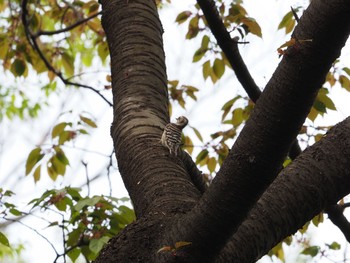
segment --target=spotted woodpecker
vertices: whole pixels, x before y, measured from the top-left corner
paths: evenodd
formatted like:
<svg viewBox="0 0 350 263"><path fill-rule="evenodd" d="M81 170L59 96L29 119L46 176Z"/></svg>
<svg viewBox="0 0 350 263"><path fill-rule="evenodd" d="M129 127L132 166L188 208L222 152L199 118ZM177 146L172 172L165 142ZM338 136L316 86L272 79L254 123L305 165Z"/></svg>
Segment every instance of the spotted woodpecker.
<svg viewBox="0 0 350 263"><path fill-rule="evenodd" d="M188 120L185 116L181 116L176 119L176 123L170 123L165 126L161 139L161 143L169 149L170 154L175 154L173 155L177 156L178 150L181 144L181 135L183 128L188 124Z"/></svg>

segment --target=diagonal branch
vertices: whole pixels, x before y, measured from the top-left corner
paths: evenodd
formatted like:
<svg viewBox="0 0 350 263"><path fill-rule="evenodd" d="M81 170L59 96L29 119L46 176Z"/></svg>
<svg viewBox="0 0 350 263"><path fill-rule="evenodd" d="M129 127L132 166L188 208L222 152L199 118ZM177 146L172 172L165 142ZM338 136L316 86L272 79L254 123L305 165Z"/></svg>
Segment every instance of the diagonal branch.
<svg viewBox="0 0 350 263"><path fill-rule="evenodd" d="M349 222L343 213L344 211L344 207L340 205L334 205L327 207L328 208L324 211L328 214L329 219L339 228L344 235L347 241L350 242L350 224Z"/></svg>
<svg viewBox="0 0 350 263"><path fill-rule="evenodd" d="M348 0L335 0L331 2L313 0L304 13L294 32L295 36L300 39L313 39L313 41L297 47L288 47L294 55L284 56L259 99L251 115L209 188L194 208L175 225L171 236L167 237L168 244L177 240L191 241L193 245L191 249L193 260L187 262L198 262L206 260L217 255L238 228L261 195L276 177L282 168L282 164L291 144L298 133L313 104L315 98L334 60L338 57L349 35L350 29L350 23L348 16L350 9L350 4Z"/></svg>
<svg viewBox="0 0 350 263"><path fill-rule="evenodd" d="M49 61L45 55L44 55L37 42L37 38L41 35L39 30L39 32L35 34L31 32L29 25L28 16L28 10L27 8L28 0L23 0L22 3L22 21L27 39L30 44L32 47L37 53L43 62L44 62L45 66L57 76L58 76L65 85L70 85L91 90L92 91L99 95L109 106L112 106L112 104L108 99L104 97L100 91L88 85L77 83L70 81L64 77L60 71L56 70L52 64Z"/></svg>
<svg viewBox="0 0 350 263"><path fill-rule="evenodd" d="M263 195L250 213L248 218L244 222L222 252L220 259L216 262L254 262L266 253L279 242L299 229L308 221L325 209L346 195L350 193L350 150L350 116L347 119L333 127L321 140L305 150L299 157L284 169ZM342 213L336 207L337 211L331 211L337 213ZM349 225L346 230L349 231Z"/></svg>
<svg viewBox="0 0 350 263"><path fill-rule="evenodd" d="M240 54L238 47L238 42L232 39L223 22L219 14L214 1L212 0L197 0L197 2L201 8L204 14L212 33L216 39L218 44L222 50L225 54L237 78L247 93L250 99L254 102L256 102L260 96L261 92L259 88L256 84L247 67L243 59ZM293 141L289 154L291 159L295 159L301 152L301 150L297 140Z"/></svg>

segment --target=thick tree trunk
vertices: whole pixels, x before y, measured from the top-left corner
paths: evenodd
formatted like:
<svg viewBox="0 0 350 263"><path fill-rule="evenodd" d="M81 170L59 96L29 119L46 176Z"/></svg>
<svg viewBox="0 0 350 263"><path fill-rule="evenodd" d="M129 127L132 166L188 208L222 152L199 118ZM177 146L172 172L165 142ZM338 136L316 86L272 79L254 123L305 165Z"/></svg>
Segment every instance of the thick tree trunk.
<svg viewBox="0 0 350 263"><path fill-rule="evenodd" d="M197 172L186 153L181 153L179 157L172 156L159 142L164 125L169 121L167 108L168 100L166 75L162 45L162 29L153 0L100 0L104 10L102 23L107 35L111 58L114 104L114 118L111 132L121 175L134 205L138 220L127 227L103 249L96 262L214 262L224 247L220 260L228 263L228 258L234 258L236 262L251 262L258 258L286 235L292 233L313 215L321 211L325 204L336 201L339 196L337 187L331 188L329 193L318 192L320 200L316 209L313 201L316 195L313 189L320 185L318 174L325 160L316 156L320 162L312 162L313 152L309 151L297 162L284 171L271 186L251 212L249 218L242 224L253 206L280 171L291 143L297 134L332 63L338 56L349 34L349 22L350 4L348 0L338 0L330 1L314 0L303 16L293 35L297 40L312 39L311 43L299 44L290 48L259 99L254 111L211 186L202 196L191 179ZM330 169L322 180L334 180L334 185L341 187L343 195L350 192L349 185L337 185L344 180L337 177L339 170L331 169L332 164L337 165L337 159L330 158L326 141L322 147L326 160L334 160L328 165ZM293 187L287 189L291 198L285 200L277 189L285 189L287 183L279 178L289 178L293 173L308 177L307 185L303 185L306 181L293 181ZM249 246L245 245L244 237L251 238L248 229L252 227L266 230ZM176 242L192 242L174 251L156 253L164 246L174 247ZM297 197L302 198L303 210L295 217L296 205L292 202L294 197L295 202L300 202ZM276 213L281 201L287 202L287 207L279 218ZM276 231L272 226L288 224L284 229ZM236 233L225 248L225 246L237 229ZM270 221L269 212L275 221ZM270 202L275 205L271 207L266 204ZM339 139L336 135L334 140L339 143ZM300 172L306 170L306 175Z"/></svg>

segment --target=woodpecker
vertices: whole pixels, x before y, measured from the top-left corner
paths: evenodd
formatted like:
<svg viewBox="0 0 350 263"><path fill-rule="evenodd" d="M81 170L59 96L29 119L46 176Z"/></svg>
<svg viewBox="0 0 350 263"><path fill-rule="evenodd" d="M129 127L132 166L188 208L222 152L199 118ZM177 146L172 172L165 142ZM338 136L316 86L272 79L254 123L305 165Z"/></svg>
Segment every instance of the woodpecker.
<svg viewBox="0 0 350 263"><path fill-rule="evenodd" d="M181 144L181 135L183 128L188 124L188 120L185 116L181 116L176 119L176 123L170 123L165 126L161 139L161 143L169 149L170 154L175 154L173 155L177 156L178 150Z"/></svg>

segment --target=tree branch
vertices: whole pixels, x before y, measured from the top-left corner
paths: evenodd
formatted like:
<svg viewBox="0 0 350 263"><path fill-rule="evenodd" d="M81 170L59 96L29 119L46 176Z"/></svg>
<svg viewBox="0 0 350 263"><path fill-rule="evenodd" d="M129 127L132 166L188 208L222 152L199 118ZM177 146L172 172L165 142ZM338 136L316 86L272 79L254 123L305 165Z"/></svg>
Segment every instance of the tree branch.
<svg viewBox="0 0 350 263"><path fill-rule="evenodd" d="M256 103L261 94L261 92L259 88L256 84L247 67L243 59L240 54L238 47L238 42L232 39L223 22L219 14L214 1L212 0L197 0L197 2L201 8L204 14L212 33L216 39L218 44L222 50L225 54L237 78L248 95L251 100ZM291 145L289 152L290 157L293 161L301 152L301 149L299 145L297 140L295 139Z"/></svg>
<svg viewBox="0 0 350 263"><path fill-rule="evenodd" d="M44 31L40 31L36 33L32 33L29 26L28 16L29 16L27 7L28 3L28 0L23 0L22 3L22 17L21 15L23 25L24 27L26 37L33 49L38 54L40 58L44 63L48 70L52 71L56 76L58 76L65 85L70 85L91 90L92 91L99 95L109 106L112 106L112 103L102 95L100 91L90 86L73 82L63 77L62 73L54 68L54 67L49 61L45 55L44 55L37 42L37 37L44 34L39 34L39 32L46 32Z"/></svg>
<svg viewBox="0 0 350 263"><path fill-rule="evenodd" d="M102 25L105 30L110 50L112 73L112 87L114 103L114 117L111 132L119 168L124 183L132 201L138 218L151 213L162 213L167 214L182 211L188 211L200 197L200 191L191 179L193 168L181 159L182 155L177 157L170 155L168 150L160 144L160 140L165 124L169 122L167 82L166 70L162 39L163 30L157 12L157 8L153 0L135 0L127 2L123 0L105 0L101 1L104 12L102 19Z"/></svg>
<svg viewBox="0 0 350 263"><path fill-rule="evenodd" d="M244 222L222 252L220 259L216 262L254 262L266 253L279 242L289 235L293 234L307 222L331 204L335 203L350 192L350 150L350 117L334 127L318 142L304 151L300 156L284 169L263 195L250 213L248 218Z"/></svg>
<svg viewBox="0 0 350 263"><path fill-rule="evenodd" d="M102 11L100 11L90 16L80 20L75 23L71 25L66 27L59 30L51 31L40 30L35 33L32 34L32 37L36 38L41 36L43 35L47 35L49 36L67 32L82 24L83 24L96 17L102 14Z"/></svg>
<svg viewBox="0 0 350 263"><path fill-rule="evenodd" d="M340 205L332 205L328 207L327 207L325 211L328 215L329 218L332 222L334 224L339 228L344 235L347 241L350 242L350 224L349 222L343 213L345 208Z"/></svg>
<svg viewBox="0 0 350 263"><path fill-rule="evenodd" d="M297 47L289 47L291 55L283 58L258 101L250 117L217 175L208 189L193 210L181 219L167 238L169 243L176 240L192 241L191 258L186 262L199 262L203 260L209 260L219 252L247 215L251 208L280 171L290 145L298 133L333 62L337 58L349 35L350 23L348 16L350 9L350 3L346 0L340 0L328 2L314 0L301 18L293 34L299 39L313 39L312 43L306 43Z"/></svg>

